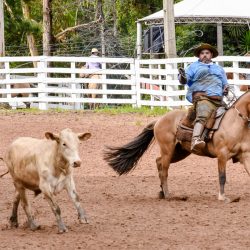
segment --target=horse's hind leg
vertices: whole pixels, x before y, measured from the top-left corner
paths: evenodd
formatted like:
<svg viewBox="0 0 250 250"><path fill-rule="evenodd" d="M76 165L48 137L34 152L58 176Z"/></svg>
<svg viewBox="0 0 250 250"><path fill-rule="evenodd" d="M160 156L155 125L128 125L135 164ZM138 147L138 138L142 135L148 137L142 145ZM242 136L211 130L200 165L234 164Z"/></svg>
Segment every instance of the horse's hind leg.
<svg viewBox="0 0 250 250"><path fill-rule="evenodd" d="M158 169L159 178L161 179L162 166L161 161L161 157L158 157L156 160L157 169ZM160 199L164 199L164 193L162 188L162 184L161 186L160 184L161 190L159 193L159 197Z"/></svg>

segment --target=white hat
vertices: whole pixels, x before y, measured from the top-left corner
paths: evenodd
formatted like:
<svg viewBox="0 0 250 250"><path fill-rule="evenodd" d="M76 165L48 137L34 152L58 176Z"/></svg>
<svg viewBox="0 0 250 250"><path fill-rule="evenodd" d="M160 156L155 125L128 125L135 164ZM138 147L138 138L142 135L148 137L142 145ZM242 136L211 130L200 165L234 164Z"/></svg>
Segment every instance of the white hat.
<svg viewBox="0 0 250 250"><path fill-rule="evenodd" d="M98 49L96 48L92 48L91 53L99 53Z"/></svg>

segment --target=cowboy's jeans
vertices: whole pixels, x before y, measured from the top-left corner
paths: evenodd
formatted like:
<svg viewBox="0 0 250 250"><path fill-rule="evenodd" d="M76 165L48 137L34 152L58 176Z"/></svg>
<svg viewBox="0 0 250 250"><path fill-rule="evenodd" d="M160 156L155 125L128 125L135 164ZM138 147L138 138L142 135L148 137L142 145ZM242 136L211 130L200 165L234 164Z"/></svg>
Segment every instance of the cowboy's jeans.
<svg viewBox="0 0 250 250"><path fill-rule="evenodd" d="M221 102L219 101L210 100L206 97L200 97L194 104L196 111L196 116L191 146L191 150L203 149L205 147L205 143L202 139L201 141L201 136L204 130L205 125L207 121L217 107L221 106Z"/></svg>

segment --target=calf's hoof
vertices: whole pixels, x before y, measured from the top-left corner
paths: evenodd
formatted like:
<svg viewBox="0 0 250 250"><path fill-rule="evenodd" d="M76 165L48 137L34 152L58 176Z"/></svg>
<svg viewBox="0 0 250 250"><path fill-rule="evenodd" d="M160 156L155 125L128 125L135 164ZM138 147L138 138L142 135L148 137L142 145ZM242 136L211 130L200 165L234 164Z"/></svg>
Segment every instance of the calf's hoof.
<svg viewBox="0 0 250 250"><path fill-rule="evenodd" d="M29 226L32 231L35 231L41 229L41 226L39 225L34 224L36 223L30 223L30 225Z"/></svg>
<svg viewBox="0 0 250 250"><path fill-rule="evenodd" d="M18 228L19 225L17 221L10 221L10 224L11 228Z"/></svg>
<svg viewBox="0 0 250 250"><path fill-rule="evenodd" d="M17 228L19 225L17 219L17 217L15 217L11 216L9 220L9 221L11 228L15 228L13 227Z"/></svg>
<svg viewBox="0 0 250 250"><path fill-rule="evenodd" d="M83 217L85 218L79 218L79 222L82 224L89 224L89 220L88 217Z"/></svg>
<svg viewBox="0 0 250 250"><path fill-rule="evenodd" d="M60 234L68 232L68 228L67 230L66 226L62 226L64 227L60 227L58 230L59 235Z"/></svg>

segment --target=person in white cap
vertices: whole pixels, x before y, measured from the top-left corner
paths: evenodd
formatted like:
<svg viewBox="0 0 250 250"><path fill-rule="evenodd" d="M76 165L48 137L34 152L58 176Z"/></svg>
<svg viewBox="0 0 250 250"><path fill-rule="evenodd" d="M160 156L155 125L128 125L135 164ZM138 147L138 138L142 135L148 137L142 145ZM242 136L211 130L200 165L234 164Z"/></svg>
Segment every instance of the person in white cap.
<svg viewBox="0 0 250 250"><path fill-rule="evenodd" d="M101 66L101 62L100 64L97 60L97 62L87 62L86 65L86 69L100 69L102 68ZM91 52L91 56L89 57L94 58L99 58L99 52L97 48L92 48Z"/></svg>
<svg viewBox="0 0 250 250"><path fill-rule="evenodd" d="M102 67L101 63L96 60L97 61L86 62L85 66L81 67L83 68L90 69L95 69L96 71L92 74L87 75L85 74L80 74L80 77L83 77L93 79L100 79L101 77L100 71ZM96 89L101 88L101 84L99 84L96 82L92 83L88 83L87 86L88 89ZM91 58L99 58L99 52L97 48L92 48L91 53ZM90 94L91 99L92 98L96 98L96 94L92 93L94 94ZM94 104L90 104L90 109L95 108L95 102Z"/></svg>
<svg viewBox="0 0 250 250"><path fill-rule="evenodd" d="M179 68L179 80L181 84L188 84L188 89L186 97L189 102L193 103L196 114L192 140L191 145L191 150L194 151L199 150L204 148L206 144L201 138L201 136L204 130L206 122L213 112L216 109L222 105L223 94L224 95L228 94L228 84L226 74L222 67L212 62L212 58L218 57L218 51L214 47L207 43L203 43L197 47L194 51L194 55L198 57L198 61L192 63L184 70L183 68Z"/></svg>

